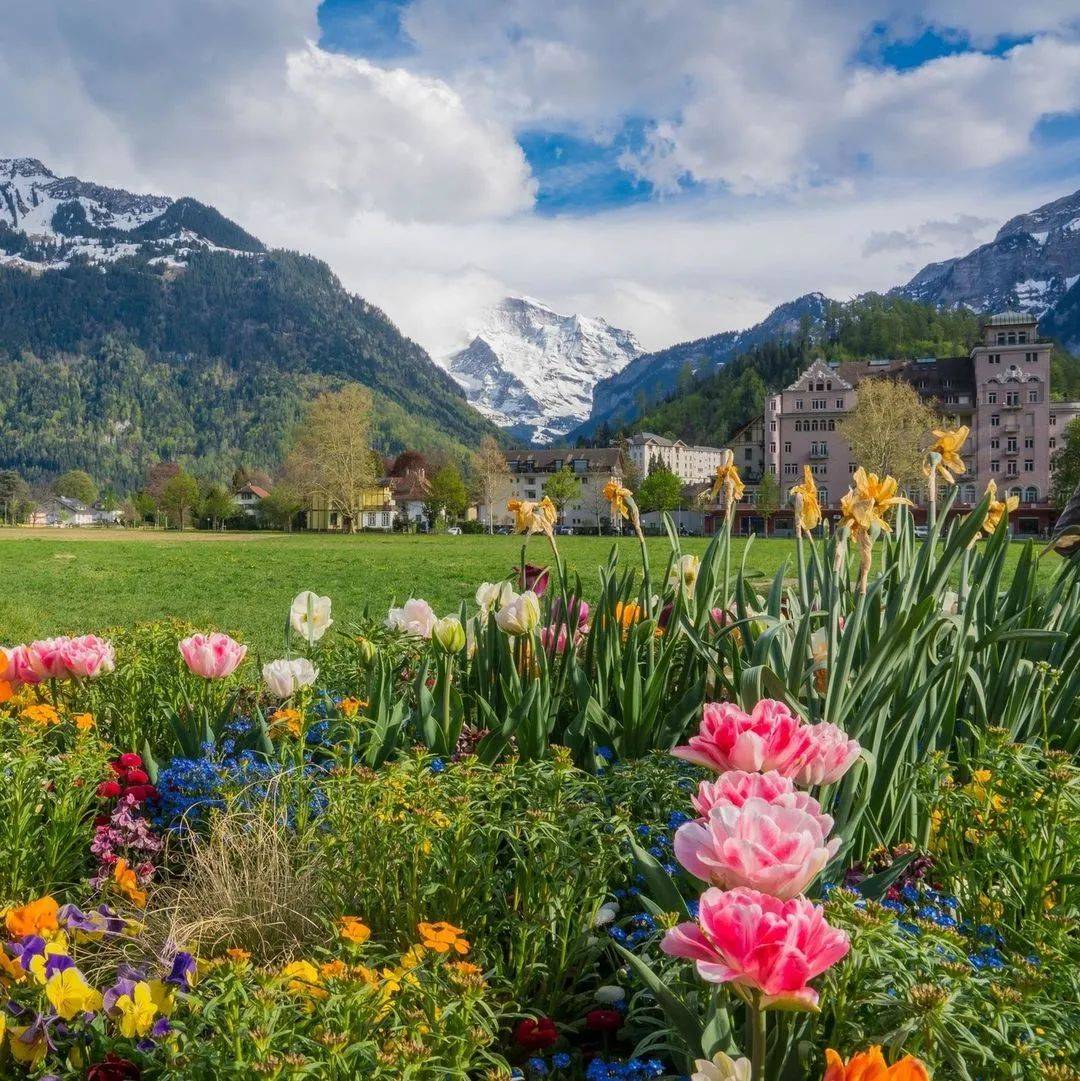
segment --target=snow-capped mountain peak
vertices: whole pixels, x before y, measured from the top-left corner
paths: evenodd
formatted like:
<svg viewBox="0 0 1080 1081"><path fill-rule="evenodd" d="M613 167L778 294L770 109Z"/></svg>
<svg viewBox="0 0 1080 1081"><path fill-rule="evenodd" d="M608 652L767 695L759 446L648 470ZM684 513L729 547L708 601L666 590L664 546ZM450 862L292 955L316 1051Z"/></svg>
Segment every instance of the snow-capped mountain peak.
<svg viewBox="0 0 1080 1081"><path fill-rule="evenodd" d="M496 423L533 442L547 443L559 438L590 414L595 383L619 371L642 351L633 333L612 326L603 318L580 315L560 315L548 305L532 297L507 297L488 308L467 327L468 344L439 361L464 389L470 402Z"/></svg>

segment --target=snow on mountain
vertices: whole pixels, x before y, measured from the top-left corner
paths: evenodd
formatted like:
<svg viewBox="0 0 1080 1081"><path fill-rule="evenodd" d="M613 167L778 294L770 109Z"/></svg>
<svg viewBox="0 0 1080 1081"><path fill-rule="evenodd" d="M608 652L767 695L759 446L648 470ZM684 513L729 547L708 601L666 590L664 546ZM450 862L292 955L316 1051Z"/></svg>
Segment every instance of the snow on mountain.
<svg viewBox="0 0 1080 1081"><path fill-rule="evenodd" d="M72 258L83 257L98 263L110 262L145 251L159 261L178 265L195 250L263 251L262 244L212 208L189 198L175 200L162 196L136 194L71 177L58 177L37 158L0 158L0 263L34 271L67 266Z"/></svg>
<svg viewBox="0 0 1080 1081"><path fill-rule="evenodd" d="M489 307L468 329L469 344L439 361L464 390L470 403L495 423L534 443L545 444L560 438L590 414L595 383L618 372L643 351L632 333L611 326L606 320L578 315L562 316L540 301L525 297L508 297Z"/></svg>

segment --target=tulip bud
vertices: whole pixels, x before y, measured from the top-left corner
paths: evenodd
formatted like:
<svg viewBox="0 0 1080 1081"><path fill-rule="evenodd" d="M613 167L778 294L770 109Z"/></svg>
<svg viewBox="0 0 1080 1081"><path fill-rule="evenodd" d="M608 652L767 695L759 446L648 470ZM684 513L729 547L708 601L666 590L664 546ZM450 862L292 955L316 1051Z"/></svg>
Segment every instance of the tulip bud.
<svg viewBox="0 0 1080 1081"><path fill-rule="evenodd" d="M377 647L368 638L359 635L356 639L356 644L361 660L364 664L368 664L375 658L377 651Z"/></svg>
<svg viewBox="0 0 1080 1081"><path fill-rule="evenodd" d="M433 636L437 643L445 652L453 654L462 650L466 644L466 633L459 618L453 615L449 615L435 622Z"/></svg>

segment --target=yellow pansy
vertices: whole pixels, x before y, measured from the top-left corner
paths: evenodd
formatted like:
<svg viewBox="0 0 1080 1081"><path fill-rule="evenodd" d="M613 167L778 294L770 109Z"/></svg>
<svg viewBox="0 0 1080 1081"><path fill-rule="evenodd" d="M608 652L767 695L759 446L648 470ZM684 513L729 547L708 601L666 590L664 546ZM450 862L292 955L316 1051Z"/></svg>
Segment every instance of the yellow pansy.
<svg viewBox="0 0 1080 1081"><path fill-rule="evenodd" d="M948 483L955 483L955 475L966 473L966 466L959 453L969 434L970 430L968 426L961 426L954 430L933 430L934 441L928 449L928 453L939 455L939 460L936 464L936 472ZM924 473L929 477L935 470L935 466L928 462L924 467Z"/></svg>
<svg viewBox="0 0 1080 1081"><path fill-rule="evenodd" d="M44 1027L40 1025L32 1026L12 1026L8 1027L9 1041L9 1048L14 1059L24 1065L33 1066L39 1062L45 1057L48 1047Z"/></svg>
<svg viewBox="0 0 1080 1081"><path fill-rule="evenodd" d="M142 1037L148 1034L158 1014L158 1010L150 985L140 980L133 988L131 993L119 996L114 1004L113 1011L118 1017L121 1034L128 1038Z"/></svg>
<svg viewBox="0 0 1080 1081"><path fill-rule="evenodd" d="M101 994L88 984L81 972L74 966L55 973L45 982L45 994L57 1014L65 1020L70 1020L80 1013L95 1011L101 1007L103 1002Z"/></svg>
<svg viewBox="0 0 1080 1081"><path fill-rule="evenodd" d="M803 482L792 487L791 493L798 497L796 504L797 525L805 532L810 532L821 523L821 510L818 495L818 490L809 465L803 465Z"/></svg>

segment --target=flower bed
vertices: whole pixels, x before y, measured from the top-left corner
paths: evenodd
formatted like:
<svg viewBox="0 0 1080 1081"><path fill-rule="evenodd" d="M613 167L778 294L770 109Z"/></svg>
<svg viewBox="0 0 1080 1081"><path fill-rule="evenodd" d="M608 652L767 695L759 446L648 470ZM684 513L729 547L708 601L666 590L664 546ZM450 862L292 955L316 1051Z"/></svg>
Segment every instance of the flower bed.
<svg viewBox="0 0 1080 1081"><path fill-rule="evenodd" d="M519 528L547 550L547 566L523 547L520 572L441 616L417 598L353 628L336 625L330 599L304 592L290 609L282 657L254 659L239 640L217 631L168 625L12 646L0 656L0 906L0 1075L96 1078L363 1077L799 1079L1072 1078L1080 1052L1076 938L1080 777L1076 767L1080 582L1073 564L1045 591L1025 558L1008 588L1000 584L1006 541L992 492L969 519L919 542L903 509L888 534L894 488L858 473L844 529L815 539L812 477L799 487L798 565L764 584L731 567L728 525L699 562L672 538L668 566L623 574L614 555L590 590L566 575L545 505L517 505ZM631 494L612 485L613 509L637 521ZM738 478L729 464L717 481L730 506Z"/></svg>

